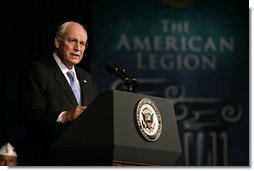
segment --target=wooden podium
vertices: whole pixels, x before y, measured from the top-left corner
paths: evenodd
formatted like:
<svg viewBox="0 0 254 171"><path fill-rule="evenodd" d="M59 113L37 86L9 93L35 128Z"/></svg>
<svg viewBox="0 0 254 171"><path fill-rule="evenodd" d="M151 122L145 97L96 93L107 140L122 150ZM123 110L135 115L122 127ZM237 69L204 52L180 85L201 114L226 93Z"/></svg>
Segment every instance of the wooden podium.
<svg viewBox="0 0 254 171"><path fill-rule="evenodd" d="M51 144L50 149L51 154L57 165L78 166L106 166L110 165L117 166L127 166L139 165L143 166L156 165L174 165L176 161L180 156L182 151L181 149L173 104L171 100L163 98L114 90L110 90L105 92L98 96L95 100L75 122L61 135ZM160 133L156 140L149 141L143 135L140 127L137 123L137 106L143 98L151 99L158 107L161 118L161 122L155 123L155 125L161 124Z"/></svg>

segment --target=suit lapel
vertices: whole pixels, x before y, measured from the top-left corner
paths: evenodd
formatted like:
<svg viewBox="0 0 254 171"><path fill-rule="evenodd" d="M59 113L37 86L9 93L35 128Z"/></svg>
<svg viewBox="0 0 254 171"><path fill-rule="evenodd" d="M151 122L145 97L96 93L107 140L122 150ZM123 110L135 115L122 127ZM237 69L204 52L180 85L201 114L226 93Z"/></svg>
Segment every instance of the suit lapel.
<svg viewBox="0 0 254 171"><path fill-rule="evenodd" d="M55 77L57 81L62 88L69 99L74 106L77 106L78 104L78 103L70 86L68 82L64 76L61 70L58 70L61 72L55 72Z"/></svg>
<svg viewBox="0 0 254 171"><path fill-rule="evenodd" d="M71 102L74 106L77 106L78 104L73 92L68 82L63 74L61 70L57 70L59 71L55 71L55 78L64 91Z"/></svg>
<svg viewBox="0 0 254 171"><path fill-rule="evenodd" d="M54 74L56 80L65 93L68 98L75 108L78 104L78 103L72 90L69 84L61 70L54 59L55 58L51 58L49 61L52 67L52 70Z"/></svg>
<svg viewBox="0 0 254 171"><path fill-rule="evenodd" d="M81 93L82 105L85 105L86 104L86 100L87 98L84 92L88 92L89 90L87 86L87 81L84 75L81 74L81 72L78 72L80 71L76 69L77 77L79 81L80 85Z"/></svg>

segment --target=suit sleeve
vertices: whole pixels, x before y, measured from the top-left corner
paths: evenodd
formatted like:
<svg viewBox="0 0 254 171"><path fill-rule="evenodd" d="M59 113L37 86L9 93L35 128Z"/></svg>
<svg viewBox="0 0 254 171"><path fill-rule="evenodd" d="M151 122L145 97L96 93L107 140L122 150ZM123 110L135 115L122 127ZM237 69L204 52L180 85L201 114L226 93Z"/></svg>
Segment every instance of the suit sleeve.
<svg viewBox="0 0 254 171"><path fill-rule="evenodd" d="M40 67L40 66L32 64L26 71L25 70L24 77L22 83L21 95L22 111L23 109L24 117L25 121L31 123L29 124L38 125L36 124L50 127L55 125L57 118L61 111L49 111L45 109L46 103L46 80L45 73L41 72Z"/></svg>

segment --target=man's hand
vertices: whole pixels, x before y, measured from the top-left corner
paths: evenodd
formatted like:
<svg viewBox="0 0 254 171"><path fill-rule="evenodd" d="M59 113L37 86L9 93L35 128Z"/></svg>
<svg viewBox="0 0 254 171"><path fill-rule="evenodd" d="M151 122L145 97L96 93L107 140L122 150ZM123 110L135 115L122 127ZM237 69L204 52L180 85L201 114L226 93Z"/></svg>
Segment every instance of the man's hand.
<svg viewBox="0 0 254 171"><path fill-rule="evenodd" d="M87 107L85 106L77 106L77 107L73 109L75 110L65 112L62 116L62 122L70 122L76 119Z"/></svg>

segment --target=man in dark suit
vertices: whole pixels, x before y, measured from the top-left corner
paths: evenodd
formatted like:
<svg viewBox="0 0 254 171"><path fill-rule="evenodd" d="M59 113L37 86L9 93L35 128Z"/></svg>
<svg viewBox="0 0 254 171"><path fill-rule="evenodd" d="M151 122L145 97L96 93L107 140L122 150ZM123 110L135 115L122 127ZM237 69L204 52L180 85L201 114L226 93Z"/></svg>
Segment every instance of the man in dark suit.
<svg viewBox="0 0 254 171"><path fill-rule="evenodd" d="M79 116L96 97L96 89L95 82L91 74L76 65L82 60L84 52L87 46L87 33L85 28L80 24L76 22L66 22L61 25L57 31L54 42L55 44L55 50L52 56L33 62L27 69L23 81L21 95L22 108L24 115L25 124L27 139L26 143L27 145L28 156L26 165L54 165L54 164L49 155L48 148L54 139L61 134L66 127ZM74 78L69 77L69 72L74 73ZM76 87L75 90L71 90L74 83ZM77 90L77 98L75 93Z"/></svg>

